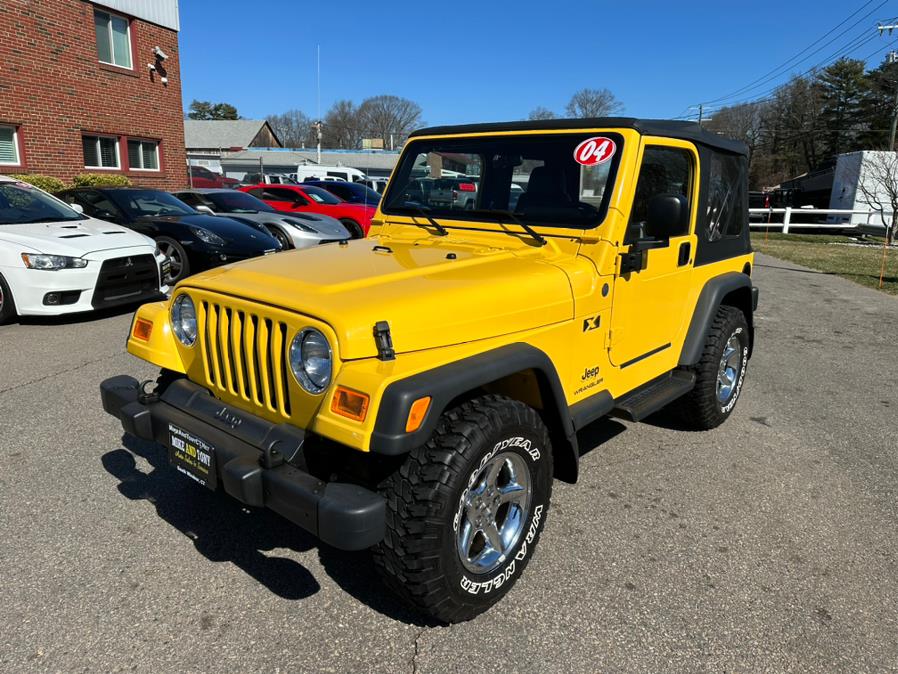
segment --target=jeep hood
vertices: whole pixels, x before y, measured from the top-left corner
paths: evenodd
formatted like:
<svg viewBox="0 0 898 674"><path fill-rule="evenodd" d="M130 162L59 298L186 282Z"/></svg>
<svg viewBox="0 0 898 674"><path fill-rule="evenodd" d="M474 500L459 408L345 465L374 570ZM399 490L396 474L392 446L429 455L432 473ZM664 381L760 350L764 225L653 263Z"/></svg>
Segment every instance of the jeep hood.
<svg viewBox="0 0 898 674"><path fill-rule="evenodd" d="M272 305L323 320L334 328L339 340L340 356L345 360L372 357L377 353L372 331L377 321L388 321L397 353L440 347L513 333L571 319L573 314L572 292L566 273L540 256L538 248L524 252L459 244L419 245L390 241L387 247L378 246L378 239L359 239L342 246L335 244L282 253L213 269L192 277L183 284Z"/></svg>

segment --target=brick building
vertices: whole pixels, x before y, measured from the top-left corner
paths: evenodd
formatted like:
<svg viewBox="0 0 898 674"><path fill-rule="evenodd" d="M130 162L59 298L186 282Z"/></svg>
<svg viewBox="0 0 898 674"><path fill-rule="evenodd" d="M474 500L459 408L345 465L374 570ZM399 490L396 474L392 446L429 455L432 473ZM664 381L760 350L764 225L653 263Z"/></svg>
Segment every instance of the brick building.
<svg viewBox="0 0 898 674"><path fill-rule="evenodd" d="M177 0L105 0L96 3L83 0L1 0L0 5L0 174L41 173L69 181L78 173L105 173L126 175L137 185L170 189L186 186L187 177L178 44L179 17Z"/></svg>

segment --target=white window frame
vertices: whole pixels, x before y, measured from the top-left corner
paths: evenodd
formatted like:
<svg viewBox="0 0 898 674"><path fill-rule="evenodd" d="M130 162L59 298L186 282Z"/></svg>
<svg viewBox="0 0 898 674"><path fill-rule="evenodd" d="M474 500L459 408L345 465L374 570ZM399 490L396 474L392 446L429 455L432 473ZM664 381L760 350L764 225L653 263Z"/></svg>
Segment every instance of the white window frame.
<svg viewBox="0 0 898 674"><path fill-rule="evenodd" d="M120 151L120 140L118 136L101 134L82 134L82 138L92 138L96 140L98 160L102 161L100 142L100 138L111 139L115 142L116 167L92 166L88 165L85 156L84 161L84 168L95 170L118 171L122 170Z"/></svg>
<svg viewBox="0 0 898 674"><path fill-rule="evenodd" d="M141 164L143 163L143 155L142 144L151 144L154 146L156 158L156 168L145 168L133 166L130 161L130 149L128 154L129 160L129 170L145 172L160 172L161 168L160 153L159 148L160 142L154 140L135 138L128 138L126 142L128 144L135 142L140 144L141 146L140 152Z"/></svg>
<svg viewBox="0 0 898 674"><path fill-rule="evenodd" d="M99 14L103 14L109 17L107 24L107 30L109 42L109 48L113 61L115 58L115 53L112 26L112 17L116 17L121 19L127 23L127 45L131 66L125 66L112 62L104 61L99 58L99 48L98 51L98 61L103 64L122 69L133 70L135 66L131 32L131 20L126 16L100 8L94 6L94 15Z"/></svg>
<svg viewBox="0 0 898 674"><path fill-rule="evenodd" d="M15 161L13 163L0 161L0 166L7 166L18 167L22 166L22 159L19 144L19 133L17 125L5 124L0 124L0 128L8 129L12 129L12 139L13 149L15 157Z"/></svg>

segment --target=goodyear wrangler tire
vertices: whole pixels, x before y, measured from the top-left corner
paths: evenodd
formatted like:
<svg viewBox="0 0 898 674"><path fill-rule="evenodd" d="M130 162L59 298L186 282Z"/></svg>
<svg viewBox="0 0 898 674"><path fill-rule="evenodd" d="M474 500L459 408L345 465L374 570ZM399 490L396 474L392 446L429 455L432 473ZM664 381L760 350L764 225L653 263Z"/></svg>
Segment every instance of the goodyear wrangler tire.
<svg viewBox="0 0 898 674"><path fill-rule="evenodd" d="M469 620L494 605L519 578L530 559L546 519L552 484L552 457L548 431L536 411L522 403L498 396L483 396L445 412L429 442L411 452L402 466L381 487L387 501L386 536L374 550L374 561L387 586L418 610L446 623Z"/></svg>
<svg viewBox="0 0 898 674"><path fill-rule="evenodd" d="M691 369L697 375L694 389L677 403L677 410L688 425L698 430L709 430L722 424L732 412L740 396L748 362L749 346L749 336L746 318L738 308L721 305L708 333L702 355L697 365Z"/></svg>

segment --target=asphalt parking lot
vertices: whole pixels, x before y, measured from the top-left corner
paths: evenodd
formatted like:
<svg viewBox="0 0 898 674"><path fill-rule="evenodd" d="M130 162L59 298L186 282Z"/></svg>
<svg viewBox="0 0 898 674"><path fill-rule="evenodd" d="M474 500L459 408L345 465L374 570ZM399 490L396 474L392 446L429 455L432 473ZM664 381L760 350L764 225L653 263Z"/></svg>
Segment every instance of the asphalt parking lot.
<svg viewBox="0 0 898 674"><path fill-rule="evenodd" d="M0 671L334 671L432 672L745 671L898 670L898 439L895 434L898 405L898 299L760 255L755 275L762 292L757 324L758 345L740 404L730 422L710 433L687 433L663 417L638 426L606 420L586 430L579 485L557 484L541 544L523 578L500 605L472 622L448 627L428 626L382 591L365 554L330 550L271 513L244 511L234 503L192 484L167 467L163 452L127 436L99 407L98 383L114 373L155 374L123 350L130 313L73 321L44 321L0 328Z"/></svg>

